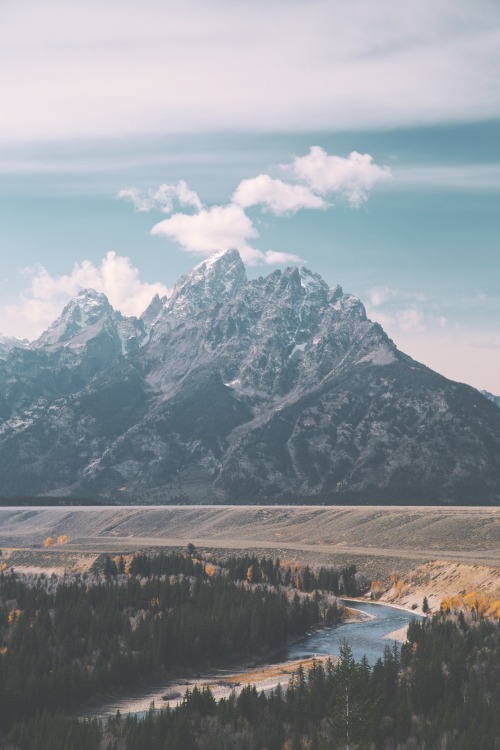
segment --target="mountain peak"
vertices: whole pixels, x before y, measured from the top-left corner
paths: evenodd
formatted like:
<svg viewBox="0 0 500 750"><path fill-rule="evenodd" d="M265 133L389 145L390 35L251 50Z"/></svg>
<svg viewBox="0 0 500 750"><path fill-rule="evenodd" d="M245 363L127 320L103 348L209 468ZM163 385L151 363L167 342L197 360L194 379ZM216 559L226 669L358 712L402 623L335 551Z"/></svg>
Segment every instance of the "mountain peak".
<svg viewBox="0 0 500 750"><path fill-rule="evenodd" d="M216 253L205 259L193 268L191 272L179 280L167 305L169 310L188 314L193 306L197 308L217 303L222 303L233 297L238 290L247 283L247 279L244 265L238 250L232 249Z"/></svg>
<svg viewBox="0 0 500 750"><path fill-rule="evenodd" d="M163 307L166 303L167 299L166 295L160 298L159 294L157 292L152 299L148 306L141 315L140 318L146 327L146 328L150 328L160 313Z"/></svg>
<svg viewBox="0 0 500 750"><path fill-rule="evenodd" d="M90 288L86 288L80 291L64 308L59 318L50 325L34 343L34 347L57 345L68 341L85 329L95 324L107 315L114 312L105 294Z"/></svg>

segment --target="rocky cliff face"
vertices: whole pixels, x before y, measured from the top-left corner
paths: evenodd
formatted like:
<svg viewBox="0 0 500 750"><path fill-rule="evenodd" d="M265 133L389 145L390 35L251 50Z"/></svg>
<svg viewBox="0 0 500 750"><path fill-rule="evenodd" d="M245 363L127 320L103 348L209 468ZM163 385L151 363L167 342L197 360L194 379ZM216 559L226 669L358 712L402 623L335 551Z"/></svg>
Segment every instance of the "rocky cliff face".
<svg viewBox="0 0 500 750"><path fill-rule="evenodd" d="M67 305L60 318L29 348L11 348L0 360L0 448L1 494L70 493L127 499L216 501L309 498L329 502L353 501L500 502L500 410L474 389L445 379L400 352L379 325L368 320L362 303L338 287L332 289L317 275L304 268L289 268L249 282L237 250L213 255L178 282L169 300L155 298L140 320L116 313L103 295L87 289Z"/></svg>

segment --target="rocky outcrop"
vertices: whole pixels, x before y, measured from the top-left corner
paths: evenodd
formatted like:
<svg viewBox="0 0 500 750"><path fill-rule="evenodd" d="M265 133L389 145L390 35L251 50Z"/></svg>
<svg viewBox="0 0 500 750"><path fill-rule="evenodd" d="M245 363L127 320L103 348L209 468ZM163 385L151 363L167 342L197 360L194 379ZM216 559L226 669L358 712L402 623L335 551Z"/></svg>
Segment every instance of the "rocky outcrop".
<svg viewBox="0 0 500 750"><path fill-rule="evenodd" d="M127 318L113 310L104 295L86 289L67 305L60 318L29 348L14 347L0 358L0 448L1 494L69 494L155 501L183 498L198 502L305 499L326 502L366 501L499 503L500 499L500 409L473 388L447 380L399 351L379 325L367 319L363 303L337 286L331 290L321 277L304 268L292 267L249 282L238 251L226 251L203 261L177 283L170 299L155 297L141 319Z"/></svg>

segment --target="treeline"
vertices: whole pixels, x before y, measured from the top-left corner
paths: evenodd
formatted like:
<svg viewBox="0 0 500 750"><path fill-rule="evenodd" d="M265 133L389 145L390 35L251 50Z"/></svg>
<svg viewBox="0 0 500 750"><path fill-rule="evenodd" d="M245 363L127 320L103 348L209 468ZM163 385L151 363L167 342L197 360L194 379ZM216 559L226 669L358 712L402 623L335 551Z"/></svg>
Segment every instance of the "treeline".
<svg viewBox="0 0 500 750"><path fill-rule="evenodd" d="M97 506L108 503L104 500L98 501L92 498L83 498L52 496L0 496L0 507L26 506L30 507L35 506L45 507L60 506Z"/></svg>
<svg viewBox="0 0 500 750"><path fill-rule="evenodd" d="M177 575L181 573L203 579L220 573L232 581L246 581L250 583L265 584L278 588L282 587L291 588L308 593L318 590L330 592L336 596L356 596L363 592L363 587L357 576L357 569L355 565L346 566L340 570L325 566L315 568L299 563L291 565L282 563L279 558L275 559L265 557L259 558L253 555L232 556L221 561L198 559L193 546L193 556L183 556L160 553L152 555L142 554L134 555L127 571L134 575L146 576ZM127 569L125 559L112 560L108 558L105 564L105 573L115 575Z"/></svg>
<svg viewBox="0 0 500 750"><path fill-rule="evenodd" d="M344 642L338 664L314 665L307 675L300 669L286 690L278 688L267 695L247 686L239 695L216 702L209 690L188 692L180 709L158 713L149 712L145 719L116 716L101 727L92 722L78 724L61 716L55 718L53 725L45 715L12 728L6 747L10 750L46 750L84 747L81 738L85 736L88 750L281 750L337 750L348 746L364 750L424 750L443 748L449 750L500 749L500 625L485 621L472 626L445 621L437 616L432 621L414 622L409 627L409 643L400 649L387 647L383 657L371 668L366 660L356 663L349 646ZM59 745L54 738L54 728L58 724L61 738ZM75 744L64 744L71 735Z"/></svg>
<svg viewBox="0 0 500 750"><path fill-rule="evenodd" d="M126 572L133 576L148 577L174 576L183 575L202 580L207 580L208 576L205 571L205 565L202 560L189 554L185 555L173 553L163 553L151 554L139 553L134 555L128 564L123 556L113 559L107 556L105 560L104 569L104 575L116 575Z"/></svg>
<svg viewBox="0 0 500 750"><path fill-rule="evenodd" d="M268 587L249 586L222 576L209 577L198 561L179 555L172 555L170 560L152 560L160 569L180 571L166 575L107 575L90 582L90 578L54 583L54 579L39 577L29 585L14 574L0 574L0 731L6 731L13 722L26 720L39 711L71 710L104 692L178 669L197 668L249 655L267 655L284 647L291 636L299 636L320 622L332 624L339 619L336 607L317 596L287 596ZM104 565L121 566L108 559ZM195 575L190 577L191 565Z"/></svg>
<svg viewBox="0 0 500 750"><path fill-rule="evenodd" d="M257 583L264 582L278 587L282 586L294 588L304 592L311 592L317 589L330 592L336 595L354 596L361 593L356 576L357 570L355 564L343 568L339 571L331 567L322 567L315 569L303 564L285 565L278 559L274 560L264 557L259 560L256 556L243 555L245 556L234 556L224 560L222 566L226 569L231 580L246 580Z"/></svg>

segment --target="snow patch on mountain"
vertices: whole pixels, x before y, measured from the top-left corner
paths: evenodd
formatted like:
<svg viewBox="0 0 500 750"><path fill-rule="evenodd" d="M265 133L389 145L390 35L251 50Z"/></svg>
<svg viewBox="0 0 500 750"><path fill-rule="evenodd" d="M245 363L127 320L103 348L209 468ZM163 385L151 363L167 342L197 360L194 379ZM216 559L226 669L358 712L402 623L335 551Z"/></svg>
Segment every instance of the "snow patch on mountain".
<svg viewBox="0 0 500 750"><path fill-rule="evenodd" d="M0 359L4 359L14 348L19 348L26 349L29 345L30 342L26 339L5 335L0 334Z"/></svg>
<svg viewBox="0 0 500 750"><path fill-rule="evenodd" d="M396 359L394 352L386 346L382 345L358 360L357 364L364 363L371 363L378 366L384 366L393 363Z"/></svg>

